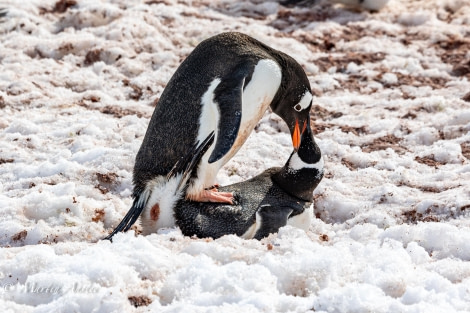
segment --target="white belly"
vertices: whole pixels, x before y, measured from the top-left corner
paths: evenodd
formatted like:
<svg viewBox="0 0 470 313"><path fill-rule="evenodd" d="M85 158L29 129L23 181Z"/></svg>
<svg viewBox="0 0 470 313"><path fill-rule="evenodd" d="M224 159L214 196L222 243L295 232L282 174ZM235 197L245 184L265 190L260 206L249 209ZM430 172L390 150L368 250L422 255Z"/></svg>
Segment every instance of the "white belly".
<svg viewBox="0 0 470 313"><path fill-rule="evenodd" d="M293 217L288 219L287 224L288 225L302 229L306 231L309 229L311 222L313 218L313 202L312 204L308 209L304 210L304 212Z"/></svg>
<svg viewBox="0 0 470 313"><path fill-rule="evenodd" d="M286 225L288 225L302 229L306 232L309 228L313 217L313 202L312 205L302 213L288 219ZM261 226L262 220L258 213L256 213L256 221L241 237L245 239L250 239L254 238L254 237Z"/></svg>
<svg viewBox="0 0 470 313"><path fill-rule="evenodd" d="M245 88L242 95L242 116L239 131L236 139L232 147L226 155L216 162L209 164L208 159L214 148L214 143L208 150L203 157L200 165L198 169L197 178L188 189L187 195L195 195L202 190L215 184L216 176L218 172L236 153L240 149L271 103L281 83L282 75L279 65L272 60L268 59L258 61L260 62L255 66L251 80ZM219 115L217 103L213 102L214 96L214 91L221 81L219 78L214 79L209 88L203 96L202 101L203 106L200 119L200 127L197 139L201 142L208 136L211 131L216 130L214 142L216 142L219 134L217 133L218 127Z"/></svg>
<svg viewBox="0 0 470 313"><path fill-rule="evenodd" d="M147 183L147 186L143 198L146 198L148 194L149 197L140 218L142 229L142 234L146 235L157 232L161 228L175 227L176 223L173 213L175 204L182 196L177 187L181 179L181 175L178 175L168 180L163 176L159 176Z"/></svg>

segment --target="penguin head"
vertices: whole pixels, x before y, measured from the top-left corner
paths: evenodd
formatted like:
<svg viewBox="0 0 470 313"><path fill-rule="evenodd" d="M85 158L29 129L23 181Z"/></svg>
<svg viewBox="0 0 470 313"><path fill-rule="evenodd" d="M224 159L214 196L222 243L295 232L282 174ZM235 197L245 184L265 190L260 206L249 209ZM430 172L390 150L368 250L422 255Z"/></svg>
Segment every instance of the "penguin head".
<svg viewBox="0 0 470 313"><path fill-rule="evenodd" d="M294 150L297 151L301 145L301 141L309 123L310 117L309 113L312 105L313 98L309 81L302 67L294 59L289 56L282 54L282 58L278 61L281 65L282 69L282 79L281 84L271 104L271 109L285 121L289 128L292 139Z"/></svg>
<svg viewBox="0 0 470 313"><path fill-rule="evenodd" d="M313 137L310 127L310 123L308 121L307 124L306 129L301 136L301 143L299 149L293 152L283 168L273 175L273 181L287 193L303 200L311 202L313 198L313 192L323 177L323 160L320 150Z"/></svg>

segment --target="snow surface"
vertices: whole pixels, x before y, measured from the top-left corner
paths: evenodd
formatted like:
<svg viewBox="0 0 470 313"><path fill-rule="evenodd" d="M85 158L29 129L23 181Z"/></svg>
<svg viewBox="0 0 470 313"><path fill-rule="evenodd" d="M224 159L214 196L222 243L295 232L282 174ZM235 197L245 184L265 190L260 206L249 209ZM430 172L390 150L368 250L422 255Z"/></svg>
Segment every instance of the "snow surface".
<svg viewBox="0 0 470 313"><path fill-rule="evenodd" d="M451 312L470 312L470 95L469 68L470 6L468 1L422 1L392 0L379 13L353 12L323 3L310 7L283 8L278 2L217 0L98 1L94 0L65 1L34 0L27 1L3 0L0 5L9 11L0 21L0 312ZM287 226L260 242L228 235L216 240L184 237L178 229L167 229L148 236L135 236L134 231L115 236L114 242L100 241L117 224L131 205L133 163L157 99L177 66L202 39L227 30L242 31L292 55L306 69L315 94L311 122L324 156L326 176L315 191L315 219L307 232ZM219 183L227 184L247 179L272 166L284 165L292 148L286 127L279 118L267 112L241 151L218 174Z"/></svg>

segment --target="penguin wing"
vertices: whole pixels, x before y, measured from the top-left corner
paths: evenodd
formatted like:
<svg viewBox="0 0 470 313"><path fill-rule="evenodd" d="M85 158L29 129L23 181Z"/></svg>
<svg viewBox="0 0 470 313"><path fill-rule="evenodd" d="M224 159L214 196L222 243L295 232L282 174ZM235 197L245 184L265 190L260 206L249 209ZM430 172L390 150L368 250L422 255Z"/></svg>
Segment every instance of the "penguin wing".
<svg viewBox="0 0 470 313"><path fill-rule="evenodd" d="M254 237L254 238L259 240L265 237L269 236L270 233L276 233L279 229L287 224L287 221L294 209L289 206L284 206L280 207L267 204L261 206L257 212L257 223L260 223L260 225Z"/></svg>
<svg viewBox="0 0 470 313"><path fill-rule="evenodd" d="M167 177L168 180L173 177L180 173L183 175L177 188L178 191L183 185L183 189L187 187L187 183L192 173L196 170L199 163L201 159L204 154L212 144L215 136L213 130L200 145L198 141L189 151L188 151L186 155L180 158L168 174Z"/></svg>
<svg viewBox="0 0 470 313"><path fill-rule="evenodd" d="M221 159L232 147L237 137L242 117L242 98L244 86L251 78L255 64L253 62L247 61L237 66L229 75L224 77L214 91L214 102L218 104L220 117L219 119L216 145L209 158L208 162L213 163Z"/></svg>

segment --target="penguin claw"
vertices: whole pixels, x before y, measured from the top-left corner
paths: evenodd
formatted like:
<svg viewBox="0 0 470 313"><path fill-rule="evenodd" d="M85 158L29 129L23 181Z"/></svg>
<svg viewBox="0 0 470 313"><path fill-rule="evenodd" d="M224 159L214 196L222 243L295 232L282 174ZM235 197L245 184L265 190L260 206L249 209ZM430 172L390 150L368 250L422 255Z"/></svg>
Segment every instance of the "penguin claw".
<svg viewBox="0 0 470 313"><path fill-rule="evenodd" d="M209 190L216 191L217 193L219 186L220 188L220 185L216 183L216 184L213 185L207 188L204 189Z"/></svg>
<svg viewBox="0 0 470 313"><path fill-rule="evenodd" d="M222 192L216 191L218 190L214 188L210 190L204 190L199 194L196 196L190 198L190 200L198 202L209 202L222 203L233 204L233 193L229 192Z"/></svg>
<svg viewBox="0 0 470 313"><path fill-rule="evenodd" d="M228 194L232 194L233 193L227 192L219 192L218 190L219 186L217 185L215 185L211 187L204 189L206 190L218 193Z"/></svg>

